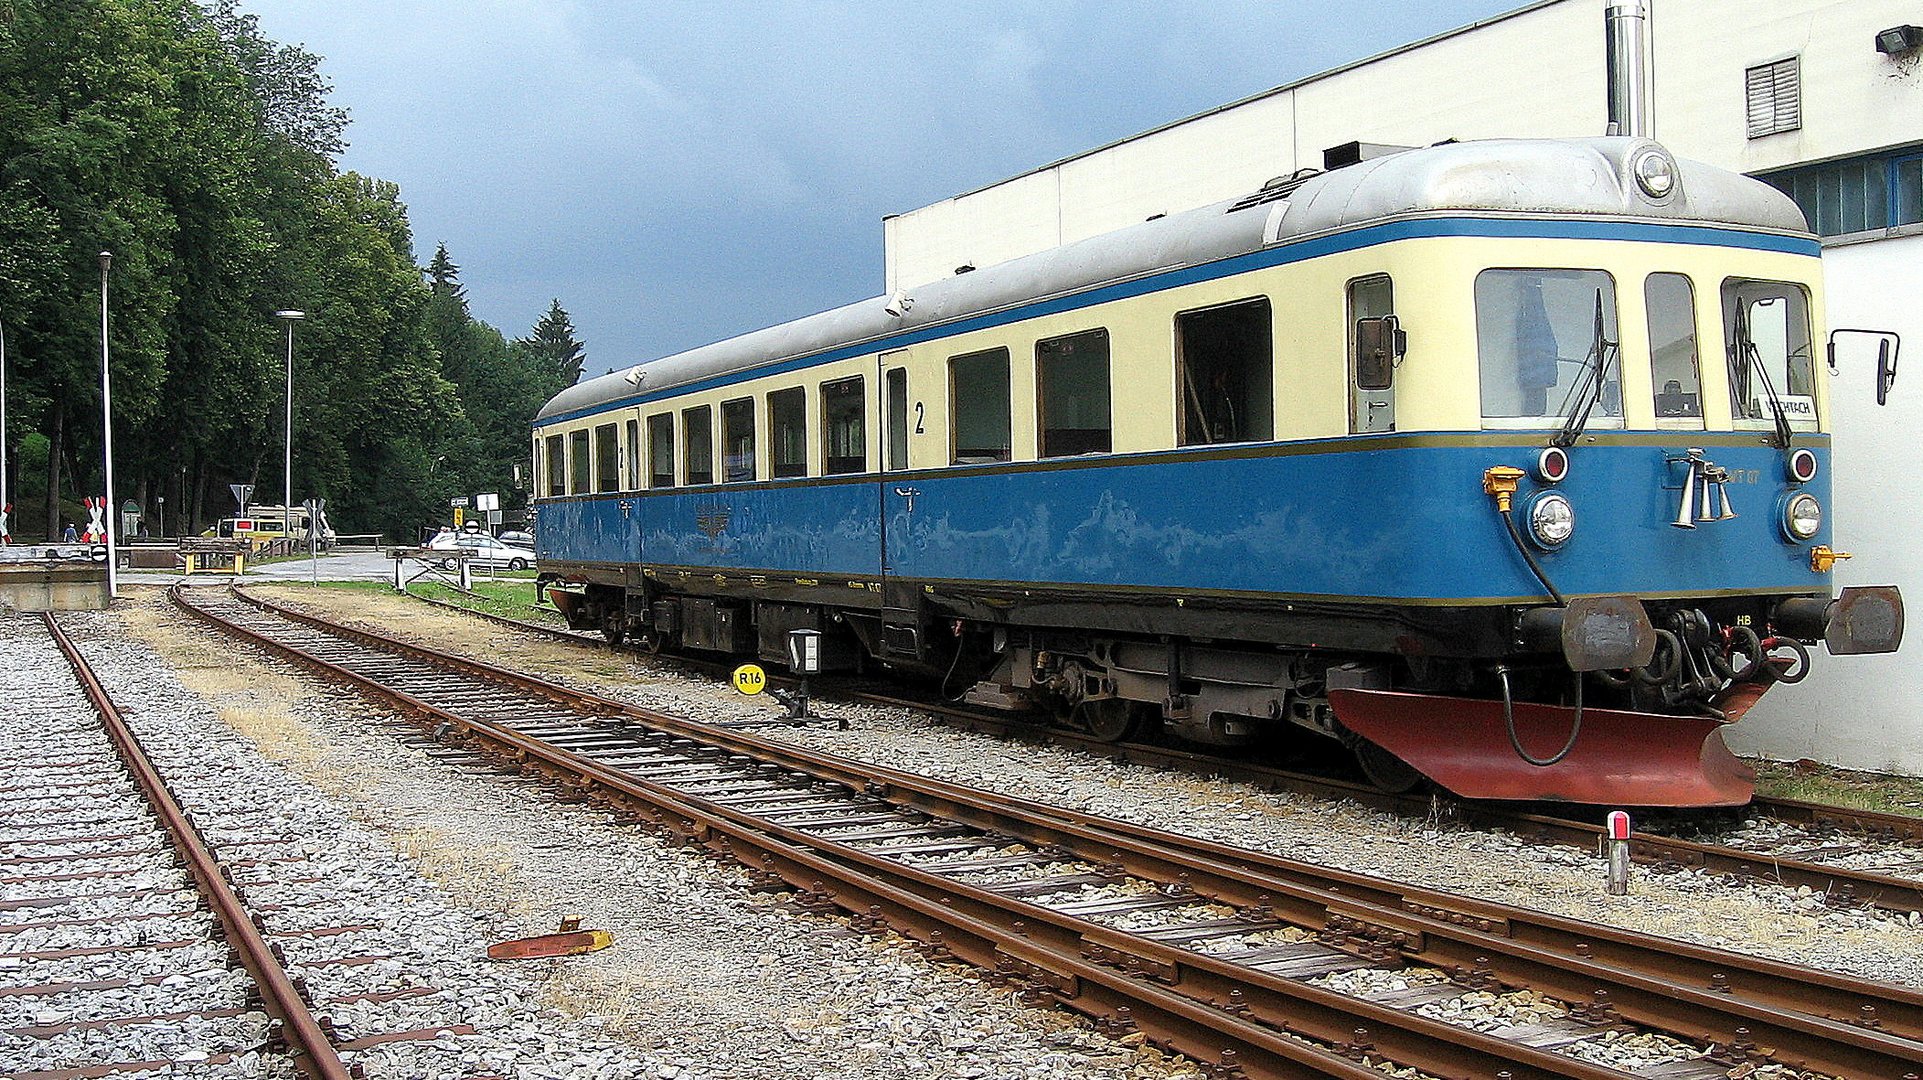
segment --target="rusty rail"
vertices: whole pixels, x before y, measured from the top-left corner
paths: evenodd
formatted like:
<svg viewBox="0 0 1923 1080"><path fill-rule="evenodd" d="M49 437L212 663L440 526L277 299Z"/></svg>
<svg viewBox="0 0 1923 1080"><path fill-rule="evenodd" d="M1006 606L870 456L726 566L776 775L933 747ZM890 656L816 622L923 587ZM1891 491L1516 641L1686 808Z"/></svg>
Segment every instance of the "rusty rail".
<svg viewBox="0 0 1923 1080"><path fill-rule="evenodd" d="M849 700L920 710L952 726L1056 744L1138 764L1179 769L1332 799L1345 799L1373 808L1422 818L1435 809L1428 795L1393 795L1366 785L1201 752L1143 744L1116 744L910 697L843 688L834 693ZM1640 831L1632 837L1633 859L1645 865L1689 867L1821 892L1835 904L1861 903L1898 912L1923 912L1923 881ZM1499 827L1538 841L1593 850L1605 831L1601 825L1554 814L1504 808L1501 804L1468 802L1444 797L1456 821L1483 827ZM1787 822L1816 824L1923 841L1923 818L1760 796L1751 804L1758 811ZM512 618L429 597L415 599L500 624L589 647L613 648L597 638L570 630ZM724 667L676 656L675 662L720 672Z"/></svg>
<svg viewBox="0 0 1923 1080"><path fill-rule="evenodd" d="M123 761L182 856L203 897L207 900L237 955L254 979L268 1014L281 1023L280 1036L287 1041L296 1067L313 1080L351 1080L349 1071L277 959L216 860L86 660L50 612L43 616L51 636L66 658Z"/></svg>
<svg viewBox="0 0 1923 1080"><path fill-rule="evenodd" d="M648 726L811 773L943 819L955 820L1162 880L1182 880L1222 903L1286 913L1287 921L1335 932L1360 948L1389 946L1404 957L1490 983L1533 986L1572 1004L1727 1046L1758 1042L1805 1066L1844 1075L1891 1075L1923 1050L1923 995L1825 973L1333 871L975 791L697 724L295 612L246 596L248 601L335 637L541 696L588 714L635 718ZM490 742L509 758L575 787L593 787L647 804L647 815L671 832L734 857L859 913L867 905L955 953L985 966L1014 972L1035 991L1068 998L1080 1010L1086 988L1106 985L1115 968L1082 959L1121 948L1111 932L1035 913L1000 897L794 833L541 744L538 739L448 712L240 626L236 631L323 672L355 681L418 714ZM1179 948L1132 960L1188 997L1208 989L1296 1025L1294 1030L1336 1043L1356 1019L1289 986L1252 983ZM1438 1061L1406 1017L1376 1015L1369 1019L1377 1044L1411 1060ZM1494 1052L1521 1066L1515 1046L1500 1052L1452 1029L1458 1047L1445 1069L1480 1068ZM1158 1011L1166 1040L1194 1054L1198 1035ZM1517 1076L1572 1075L1563 1059L1510 1070ZM1237 1058L1247 1069L1271 1052L1238 1037ZM1026 932L997 938L984 927L1024 917ZM873 888L879 878L895 891Z"/></svg>

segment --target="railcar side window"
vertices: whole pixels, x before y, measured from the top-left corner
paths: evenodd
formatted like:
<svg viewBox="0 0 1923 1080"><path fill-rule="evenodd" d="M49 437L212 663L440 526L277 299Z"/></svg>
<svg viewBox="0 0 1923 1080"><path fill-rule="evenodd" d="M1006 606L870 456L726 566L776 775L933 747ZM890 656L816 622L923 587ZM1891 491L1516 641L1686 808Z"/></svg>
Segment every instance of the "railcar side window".
<svg viewBox="0 0 1923 1080"><path fill-rule="evenodd" d="M639 423L638 419L628 419L626 423L626 447L627 485L629 490L638 490L642 487L641 446Z"/></svg>
<svg viewBox="0 0 1923 1080"><path fill-rule="evenodd" d="M1774 421L1772 394L1793 427L1814 430L1817 420L1814 393L1814 368L1807 294L1802 287L1791 283L1732 278L1724 281L1722 296L1733 415L1737 420Z"/></svg>
<svg viewBox="0 0 1923 1080"><path fill-rule="evenodd" d="M1496 427L1526 427L1559 422L1594 398L1588 421L1590 427L1621 427L1623 418L1614 282L1605 271L1562 269L1491 269L1479 273L1475 287L1482 416ZM1600 364L1604 376L1598 386L1596 375Z"/></svg>
<svg viewBox="0 0 1923 1080"><path fill-rule="evenodd" d="M771 431L772 469L775 478L805 477L807 473L807 440L805 391L801 386L772 392L767 395Z"/></svg>
<svg viewBox="0 0 1923 1080"><path fill-rule="evenodd" d="M573 432L569 435L570 477L570 493L575 494L582 494L591 492L590 432L584 428Z"/></svg>
<svg viewBox="0 0 1923 1080"><path fill-rule="evenodd" d="M702 406L682 411L686 480L689 485L713 484L714 480L714 432L711 406Z"/></svg>
<svg viewBox="0 0 1923 1080"><path fill-rule="evenodd" d="M821 388L824 446L824 474L829 475L865 472L866 468L865 417L865 396L862 376L823 384Z"/></svg>
<svg viewBox="0 0 1923 1080"><path fill-rule="evenodd" d="M596 491L601 492L611 492L619 489L619 462L618 427L614 424L597 425L594 432L596 475Z"/></svg>
<svg viewBox="0 0 1923 1080"><path fill-rule="evenodd" d="M1702 428L1699 360L1693 287L1687 275L1672 273L1649 274L1645 284L1645 305L1647 309L1655 412L1658 421L1686 421L1673 426Z"/></svg>
<svg viewBox="0 0 1923 1080"><path fill-rule="evenodd" d="M1109 452L1112 448L1109 334L1104 328L1039 341L1036 346L1040 455L1045 458Z"/></svg>
<svg viewBox="0 0 1923 1080"><path fill-rule="evenodd" d="M724 471L723 478L725 482L755 481L757 465L756 459L754 401L751 397L722 403L721 410L723 437Z"/></svg>
<svg viewBox="0 0 1923 1080"><path fill-rule="evenodd" d="M1011 460L1011 416L1009 374L1009 351L1004 347L950 358L952 458L954 464L973 464Z"/></svg>
<svg viewBox="0 0 1923 1080"><path fill-rule="evenodd" d="M670 412L648 417L649 467L649 487L654 488L670 488L674 486L675 471L674 454L674 417Z"/></svg>
<svg viewBox="0 0 1923 1080"><path fill-rule="evenodd" d="M546 494L550 496L558 496L566 493L566 461L564 439L562 435L556 434L545 437L544 452L546 472Z"/></svg>
<svg viewBox="0 0 1923 1080"><path fill-rule="evenodd" d="M1178 379L1180 445L1264 441L1273 437L1273 376L1271 308L1266 297L1203 310L1178 314L1175 319Z"/></svg>

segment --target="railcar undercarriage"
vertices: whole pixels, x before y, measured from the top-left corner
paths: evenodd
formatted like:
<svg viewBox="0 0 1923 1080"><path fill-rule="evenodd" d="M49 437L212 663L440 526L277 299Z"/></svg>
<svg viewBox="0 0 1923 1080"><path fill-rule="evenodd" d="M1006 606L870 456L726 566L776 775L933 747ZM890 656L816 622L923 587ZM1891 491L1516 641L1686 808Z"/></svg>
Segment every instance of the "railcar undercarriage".
<svg viewBox="0 0 1923 1080"><path fill-rule="evenodd" d="M1420 646L1441 638L1448 619L1433 609L1422 615L1428 635L1403 635L1379 650L1030 625L947 611L861 608L588 584L552 594L572 625L650 649L686 649L785 661L785 636L798 628L822 632L824 670L857 671L871 665L939 680L943 696L1074 727L1110 742L1137 739L1157 730L1177 739L1217 747L1247 746L1303 729L1343 745L1372 784L1407 791L1427 779L1463 797L1648 806L1733 806L1749 801L1753 774L1723 743L1721 728L1741 717L1772 684L1799 682L1811 668L1810 646L1826 639L1832 652L1888 651L1901 636L1901 602L1894 589L1844 590L1844 597L1739 597L1642 603L1633 597L1579 598L1562 607L1532 606L1469 610L1456 654ZM1486 648L1492 622L1509 630L1497 649Z"/></svg>

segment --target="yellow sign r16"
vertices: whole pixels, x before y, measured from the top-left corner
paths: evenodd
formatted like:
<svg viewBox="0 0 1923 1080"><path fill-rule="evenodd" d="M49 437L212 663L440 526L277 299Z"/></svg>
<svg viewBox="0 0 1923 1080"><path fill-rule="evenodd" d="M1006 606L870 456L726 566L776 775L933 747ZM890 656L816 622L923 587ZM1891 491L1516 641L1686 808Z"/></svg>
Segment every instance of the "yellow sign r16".
<svg viewBox="0 0 1923 1080"><path fill-rule="evenodd" d="M755 695L764 691L767 681L765 671L757 664L749 663L740 666L734 670L732 677L733 687L745 695Z"/></svg>

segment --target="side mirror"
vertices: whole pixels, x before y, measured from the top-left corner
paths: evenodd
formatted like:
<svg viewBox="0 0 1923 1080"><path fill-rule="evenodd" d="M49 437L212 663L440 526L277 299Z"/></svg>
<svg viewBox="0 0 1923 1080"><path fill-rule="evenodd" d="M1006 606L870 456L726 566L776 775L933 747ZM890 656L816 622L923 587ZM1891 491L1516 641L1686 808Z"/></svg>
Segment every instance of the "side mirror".
<svg viewBox="0 0 1923 1080"><path fill-rule="evenodd" d="M1392 388L1396 363L1406 354L1407 337L1395 315L1357 319L1354 326L1355 381L1358 388L1367 391L1384 391Z"/></svg>
<svg viewBox="0 0 1923 1080"><path fill-rule="evenodd" d="M1839 338L1844 335L1862 335L1875 338L1878 346L1877 369L1874 383L1877 405L1887 405L1888 394L1895 381L1900 344L1900 335L1893 331L1872 330L1848 328L1838 328L1831 332L1827 346L1827 363L1833 376L1839 373L1837 362L1837 346Z"/></svg>

